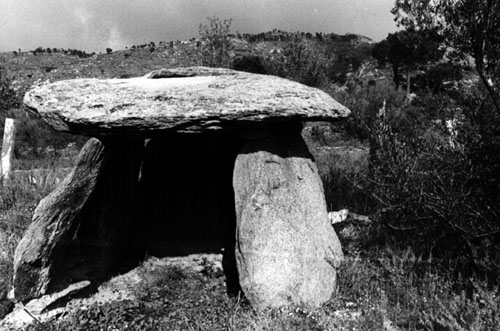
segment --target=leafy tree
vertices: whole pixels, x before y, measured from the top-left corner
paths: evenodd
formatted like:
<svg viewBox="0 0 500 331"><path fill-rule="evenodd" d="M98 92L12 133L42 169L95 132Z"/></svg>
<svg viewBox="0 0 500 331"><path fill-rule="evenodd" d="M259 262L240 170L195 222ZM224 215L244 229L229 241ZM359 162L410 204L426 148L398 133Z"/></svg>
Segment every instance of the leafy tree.
<svg viewBox="0 0 500 331"><path fill-rule="evenodd" d="M414 192L425 192L421 199L408 204L411 199L405 198L400 183L396 182L397 191L389 189L390 197L403 197L405 202L401 204L407 212L404 216L412 222L415 227L426 227L433 238L442 237L436 245L447 242L446 249L451 247L476 269L492 274L492 279L498 281L500 273L499 265L500 237L500 141L500 1L494 0L397 0L392 11L398 24L406 29L415 31L432 30L441 37L447 50L447 57L456 63L468 65L474 63L482 86L469 86L453 97L448 105L436 107L436 113L443 113L443 120L452 119L457 121L456 134L458 145L452 148L429 149L430 145L424 142L416 154L424 163L415 158L415 164L422 163L422 168L415 172L413 162L408 162L411 172L404 173L405 178L411 178L415 175L418 180L408 187ZM421 104L426 108L437 99L433 96ZM390 146L394 145L390 139L384 139L383 143ZM405 219L393 214L391 219ZM383 178L378 181L389 186ZM397 139L408 137L408 132ZM431 159L426 160L426 155L432 155ZM393 129L387 137L393 137ZM394 148L394 153L403 149ZM388 166L383 171L394 169ZM412 221L411 215L418 215ZM394 201L389 200L390 205L394 205ZM432 123L428 123L427 127L432 127Z"/></svg>
<svg viewBox="0 0 500 331"><path fill-rule="evenodd" d="M392 67L396 89L400 87L400 70L405 71L407 80L407 92L410 93L410 87L411 83L410 78L411 71L416 69L420 66L435 62L439 60L443 57L444 51L441 46L441 41L439 35L433 30L428 29L422 30L416 30L411 28L404 30L389 34L386 39L376 44L372 51L372 56L382 65L390 63Z"/></svg>
<svg viewBox="0 0 500 331"><path fill-rule="evenodd" d="M456 51L453 55L463 60L473 59L478 74L493 103L496 110L500 114L500 1L494 0L396 0L392 12L395 16L396 22L407 29L421 30L432 29L442 36L447 46Z"/></svg>
<svg viewBox="0 0 500 331"><path fill-rule="evenodd" d="M230 27L233 19L226 19L222 20L215 16L207 18L209 25L200 24L199 29L199 33L203 42L201 50L202 56L202 64L211 67L229 67L231 64L231 59L230 52L233 47L230 38Z"/></svg>

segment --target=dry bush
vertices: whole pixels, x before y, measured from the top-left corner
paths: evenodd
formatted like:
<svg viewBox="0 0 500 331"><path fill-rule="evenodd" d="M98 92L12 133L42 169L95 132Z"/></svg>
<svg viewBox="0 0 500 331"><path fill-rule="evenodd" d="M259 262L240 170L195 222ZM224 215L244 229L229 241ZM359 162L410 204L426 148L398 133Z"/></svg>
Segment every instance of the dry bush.
<svg viewBox="0 0 500 331"><path fill-rule="evenodd" d="M472 109L464 102L461 107L462 112L451 116L461 116L455 134L449 134L443 124L444 120L439 123L433 115L432 100L424 98L411 104L386 109L385 114L373 122L372 129L370 186L371 194L379 202L379 220L402 246L410 243L424 252L445 258L461 260L457 272L479 272L493 280L499 275L497 253L500 249L498 238L500 231L499 215L500 179L498 166L500 145L497 127L498 120L491 108L482 107L480 111Z"/></svg>
<svg viewBox="0 0 500 331"><path fill-rule="evenodd" d="M328 84L330 71L333 64L333 55L327 52L326 46L315 41L297 36L295 38L285 43L281 54L265 57L263 65L267 74L274 75L290 79L309 86L320 87Z"/></svg>
<svg viewBox="0 0 500 331"><path fill-rule="evenodd" d="M230 38L230 28L232 19L226 19L222 20L215 16L207 18L209 24L200 24L199 31L202 40L201 51L201 57L202 65L213 67L223 67L227 68L231 66L231 57L230 52L233 47Z"/></svg>

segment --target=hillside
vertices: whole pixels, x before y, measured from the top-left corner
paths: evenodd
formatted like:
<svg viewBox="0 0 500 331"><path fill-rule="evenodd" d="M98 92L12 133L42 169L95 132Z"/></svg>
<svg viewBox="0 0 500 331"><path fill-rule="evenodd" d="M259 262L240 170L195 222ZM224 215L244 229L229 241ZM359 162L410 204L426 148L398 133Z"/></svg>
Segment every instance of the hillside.
<svg viewBox="0 0 500 331"><path fill-rule="evenodd" d="M4 64L12 79L13 87L21 98L30 86L37 81L47 79L52 81L77 78L123 78L143 75L148 72L159 68L188 66L201 64L199 53L201 41L194 38L187 41L153 42L107 53L95 54L88 57L82 57L61 52L46 51L42 52L38 51L0 53L0 63ZM298 38L304 38L327 47L328 52L335 55L336 68L339 77L345 77L349 70L356 70L364 62L370 59L369 51L372 41L367 37L350 34L342 36L334 34L319 34L314 35L298 32L292 33L274 30L266 33L233 36L232 41L233 46L232 57L257 56L262 58L273 57L281 54L285 43Z"/></svg>
<svg viewBox="0 0 500 331"><path fill-rule="evenodd" d="M500 221L500 140L499 136L500 114L491 103L473 67L452 63L445 58L400 72L401 84L397 89L392 65L372 58L373 40L358 35L314 34L274 30L265 33L231 35L230 59L223 64L242 70L281 76L322 89L352 111L351 118L339 123L306 123L302 133L321 176L328 210L331 215L349 215L341 222L332 224L340 240L345 259L338 272L338 292L323 306L310 310L299 307L255 311L243 297L228 298L219 256L188 256L189 268L184 268L185 259L178 264L146 254L140 265L124 265L124 275L110 280L98 288L84 288L79 294L71 293L56 304L50 303L45 316L43 305L18 305L17 311L30 322L40 319L26 330L99 330L113 328L123 330L397 330L497 330L500 317ZM19 119L14 168L27 175L16 179L11 187L0 187L0 254L0 284L0 319L15 306L6 296L13 283L14 250L33 218L33 212L39 201L60 183L86 137L66 136L53 131L20 106L6 107L12 99L21 100L26 90L37 81L91 77L100 78L122 78L138 76L159 68L198 65L204 64L204 43L197 38L184 41L150 42L100 54L39 48L35 51L0 53L0 67L6 68L16 95L9 88L0 105L0 123L6 115ZM185 186L199 193L202 180ZM111 300L95 300L109 293ZM35 307L41 314L31 315ZM121 290L114 286L125 282Z"/></svg>

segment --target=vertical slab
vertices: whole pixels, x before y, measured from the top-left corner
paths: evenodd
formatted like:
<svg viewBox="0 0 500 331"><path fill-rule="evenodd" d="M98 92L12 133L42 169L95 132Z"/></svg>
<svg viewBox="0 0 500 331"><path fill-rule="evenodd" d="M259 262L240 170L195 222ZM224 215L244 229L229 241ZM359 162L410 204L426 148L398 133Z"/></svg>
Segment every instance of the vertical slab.
<svg viewBox="0 0 500 331"><path fill-rule="evenodd" d="M122 139L109 139L102 139L105 147L105 166L96 194L96 203L89 207L87 220L79 227L77 235L82 255L89 264L88 279L102 279L112 274L121 263L129 258L126 254L130 251L130 246L133 239L135 222L142 223L142 218L136 212L139 207L139 174L144 152L144 141L137 139L132 140Z"/></svg>
<svg viewBox="0 0 500 331"><path fill-rule="evenodd" d="M142 140L127 141L90 139L80 153L75 169L51 194L42 200L35 210L33 221L16 249L14 263L14 282L16 299L22 301L60 290L71 283L83 280L99 280L110 275L117 268L127 249L131 239L132 225L137 205L137 191L139 170L142 158L144 144Z"/></svg>
<svg viewBox="0 0 500 331"><path fill-rule="evenodd" d="M45 294L53 281L57 272L61 272L61 268L68 259L67 255L71 253L75 236L80 224L86 219L82 215L93 199L104 165L104 147L98 139L91 139L85 145L79 155L75 168L53 192L41 200L34 213L33 220L16 249L14 259L14 276L15 296L17 300L25 300Z"/></svg>
<svg viewBox="0 0 500 331"><path fill-rule="evenodd" d="M3 182L4 186L7 186L11 175L11 168L14 149L16 128L14 119L6 118L5 123L4 131L2 148L1 157L1 172L0 172Z"/></svg>
<svg viewBox="0 0 500 331"><path fill-rule="evenodd" d="M290 304L317 306L330 299L336 285L336 269L343 258L340 243L328 220L327 211L322 184L311 156L298 130L282 132L247 141L236 159L233 178L237 222L236 229L236 259L241 287L253 306L257 308L268 307L277 307Z"/></svg>

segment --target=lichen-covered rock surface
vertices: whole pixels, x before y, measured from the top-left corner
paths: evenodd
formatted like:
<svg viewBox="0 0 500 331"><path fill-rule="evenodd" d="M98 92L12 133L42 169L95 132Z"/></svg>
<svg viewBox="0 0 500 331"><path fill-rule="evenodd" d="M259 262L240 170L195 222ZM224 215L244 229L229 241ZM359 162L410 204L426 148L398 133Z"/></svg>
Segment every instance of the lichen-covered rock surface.
<svg viewBox="0 0 500 331"><path fill-rule="evenodd" d="M298 132L281 133L269 137L249 141L242 149L236 160L233 181L235 196L236 222L236 258L241 288L254 307L278 307L291 304L310 306L319 306L330 298L336 286L336 270L344 258L339 241L328 219L322 184L315 166L305 144Z"/></svg>
<svg viewBox="0 0 500 331"><path fill-rule="evenodd" d="M45 82L34 87L25 95L24 102L29 108L39 113L47 123L57 130L94 136L113 135L123 135L133 132L141 132L150 135L158 131L201 132L206 130L229 129L238 128L246 124L256 123L269 125L291 121L331 121L349 116L349 110L340 104L323 91L284 79L272 76L252 74L233 70L201 67L157 70L143 77L124 79L78 79L51 83Z"/></svg>
<svg viewBox="0 0 500 331"><path fill-rule="evenodd" d="M74 169L57 188L40 202L35 211L33 220L16 249L14 260L14 283L16 300L22 301L57 291L76 281L88 279L93 280L102 279L111 274L121 261L128 246L135 198L137 191L137 180L142 152L143 142L118 145L112 141L104 143L94 138L89 140L80 153Z"/></svg>
<svg viewBox="0 0 500 331"><path fill-rule="evenodd" d="M14 260L14 275L15 295L17 300L21 301L45 294L54 279L54 274L61 270L65 259L72 246L71 242L76 230L82 221L81 212L87 204L96 186L103 167L104 153L104 146L96 139L92 139L85 145L80 154L79 159L72 173L49 195L40 202L34 213L33 220L16 249Z"/></svg>

